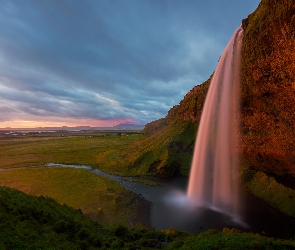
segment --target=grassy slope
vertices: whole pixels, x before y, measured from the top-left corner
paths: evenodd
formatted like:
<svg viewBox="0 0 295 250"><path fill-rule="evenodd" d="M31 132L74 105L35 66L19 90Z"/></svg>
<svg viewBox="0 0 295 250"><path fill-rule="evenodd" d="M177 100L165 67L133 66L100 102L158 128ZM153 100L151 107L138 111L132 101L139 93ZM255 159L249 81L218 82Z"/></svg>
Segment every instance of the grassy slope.
<svg viewBox="0 0 295 250"><path fill-rule="evenodd" d="M140 227L138 227L129 232L125 227L116 225L111 227L100 225L83 216L81 212L65 205L61 205L49 198L28 196L21 192L0 186L0 249L111 249L122 249L125 243L127 249L137 248L138 249L141 245L140 239L146 234L146 238L150 237L160 245L160 239L165 239L165 234Z"/></svg>
<svg viewBox="0 0 295 250"><path fill-rule="evenodd" d="M187 174L190 166L194 141L195 138L190 135L195 133L195 126L190 122L185 122L177 121L164 127L162 130L149 136L137 141L133 144L125 148L120 149L120 151L110 150L103 153L98 156L98 160L101 166L101 169L110 170L114 173L123 173L126 175L139 175L154 174L156 173L165 176L173 175L178 173Z"/></svg>
<svg viewBox="0 0 295 250"><path fill-rule="evenodd" d="M238 230L234 229L229 229L225 228L222 232L215 230L208 230L195 236L187 236L182 238L180 237L174 240L171 244L167 246L167 249L195 249L210 250L215 249L239 250L270 249L294 249L295 245L294 242L277 240L272 239L260 236L260 235L248 233L243 233Z"/></svg>
<svg viewBox="0 0 295 250"><path fill-rule="evenodd" d="M100 225L90 220L78 211L65 205L61 205L49 198L28 196L21 192L8 188L0 187L0 249L160 249L164 248L171 249L291 249L295 247L295 243L291 241L285 241L270 239L251 234L238 233L233 230L224 230L222 233L215 230L210 230L195 236L185 233L178 232L174 230L161 231L157 231L139 226L129 229L120 225L108 226Z"/></svg>
<svg viewBox="0 0 295 250"><path fill-rule="evenodd" d="M129 221L134 222L136 213L132 208L136 209L136 202L133 204L125 205L135 198L135 194L127 191L114 181L104 177L100 177L93 174L86 170L81 169L59 168L34 168L32 169L17 169L6 171L0 171L0 185L12 187L32 195L40 196L38 195L48 196L54 199L61 204L66 204L74 208L81 209L84 214L96 221L110 224L119 223L126 226L130 226Z"/></svg>
<svg viewBox="0 0 295 250"><path fill-rule="evenodd" d="M270 177L266 174L260 171L248 170L243 172L243 177L245 181L245 188L251 193L257 197L262 200L284 213L290 216L295 216L295 190L285 186L282 184L277 182L274 177Z"/></svg>
<svg viewBox="0 0 295 250"><path fill-rule="evenodd" d="M211 231L196 236L180 233L170 229L164 233L137 226L129 231L126 227L115 225L111 227L98 225L83 217L81 213L69 207L79 208L90 217L98 221L111 224L119 222L126 226L135 218L136 204L128 202L133 199L133 195L125 191L114 182L94 175L85 170L64 168L30 168L28 169L15 169L0 171L0 185L8 185L35 195L48 195L60 202L68 205L61 206L49 198L27 196L14 190L0 187L0 249L60 248L65 249L88 249L89 246L95 248L99 246L116 249L152 249L165 246L169 249L196 249L196 247L204 249L213 249L218 245L220 249L235 249L238 244L241 249L261 249L263 245L268 249L280 249L294 243L277 241L254 235L230 231L222 232ZM61 156L68 163L86 164L85 158L81 157L80 161L74 163L71 159L71 151L75 149L75 154L83 155L76 151L80 148L88 157L92 156L92 147L100 147L101 151L117 151L118 155L124 152L123 145L135 143L132 147L135 153L139 148L137 144L139 137L131 139L126 137L90 138L81 137L65 138L33 138L21 140L15 138L6 141L2 140L0 152L5 160L5 149L15 149L15 154L11 161L12 167L22 166L19 156L29 160L35 150L41 158L31 162L36 163L49 161L47 157L56 161ZM166 150L174 139L181 141L184 148L191 144L191 130L195 128L188 123L177 123L178 129L176 135L172 125L166 127L165 133L160 133L152 139L156 142L161 143ZM143 158L141 166L143 170L149 165L142 167L148 158ZM147 143L147 148L158 148L151 143ZM64 153L56 154L62 149L67 149ZM22 145L21 149L17 150L18 143ZM117 168L118 173L122 173L121 169ZM6 168L10 166L4 161ZM44 147L39 147L40 143ZM105 170L109 170L108 165ZM46 155L50 152L51 156Z"/></svg>
<svg viewBox="0 0 295 250"><path fill-rule="evenodd" d="M38 166L47 162L90 165L94 167L98 165L97 158L98 154L106 150L117 150L139 139L142 135L118 136L96 136L88 137L75 135L66 137L61 137L57 134L50 134L46 135L27 135L23 137L12 137L1 138L0 143L0 168L10 168L11 170L0 171L0 185L4 185L21 190L29 194L49 196L53 198L62 204L64 203L75 208L80 208L83 213L96 221L110 224L119 223L126 226L141 221L139 217L138 207L141 203L135 194L126 190L113 181L106 178L97 176L83 169L55 168L42 167L25 169L15 169L21 167Z"/></svg>
<svg viewBox="0 0 295 250"><path fill-rule="evenodd" d="M210 79L209 80L191 90L180 103L171 109L166 117L147 124L144 130L145 137L137 141L133 144L119 151L110 150L99 155L98 160L102 164L101 166L110 169L114 172L121 172L126 169L126 174L140 175L149 174L155 174L163 176L171 176L179 174L188 176L192 157L197 128L203 105L209 85Z"/></svg>

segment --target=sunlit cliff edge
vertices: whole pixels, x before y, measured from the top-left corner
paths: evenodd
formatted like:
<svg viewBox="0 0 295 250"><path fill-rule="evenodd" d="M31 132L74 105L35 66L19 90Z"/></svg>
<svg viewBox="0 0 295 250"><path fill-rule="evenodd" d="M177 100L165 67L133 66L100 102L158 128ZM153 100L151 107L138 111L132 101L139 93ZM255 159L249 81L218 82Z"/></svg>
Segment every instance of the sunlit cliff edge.
<svg viewBox="0 0 295 250"><path fill-rule="evenodd" d="M241 80L242 84L241 95L242 113L241 126L241 142L243 155L248 164L254 166L258 169L279 174L295 174L295 105L295 2L291 0L264 0L260 4L256 11L243 21L243 25L245 32L243 44L242 65Z"/></svg>
<svg viewBox="0 0 295 250"><path fill-rule="evenodd" d="M295 109L295 95L295 1L287 0L282 1L274 0L263 0L255 11L242 21L244 33L242 56L241 83L241 129L240 134L242 163L254 169L277 174L295 174ZM154 138L163 137L168 126L172 132L165 137L173 137L169 144L175 144L175 152L182 151L181 142L181 137L182 130L176 127L178 122L183 123L182 127L184 131L188 126L192 126L191 133L192 143L194 143L196 130L198 125L203 104L210 81L210 79L202 84L193 88L184 98L179 105L175 106L170 110L165 118L147 124L144 130L147 136L146 141L152 140L156 143ZM187 169L182 162L173 167L179 169ZM158 167L159 173L168 172ZM154 148L162 148L163 145L154 146ZM192 150L191 145L184 150ZM167 160L163 160L169 163L169 156ZM171 164L166 165L171 168Z"/></svg>

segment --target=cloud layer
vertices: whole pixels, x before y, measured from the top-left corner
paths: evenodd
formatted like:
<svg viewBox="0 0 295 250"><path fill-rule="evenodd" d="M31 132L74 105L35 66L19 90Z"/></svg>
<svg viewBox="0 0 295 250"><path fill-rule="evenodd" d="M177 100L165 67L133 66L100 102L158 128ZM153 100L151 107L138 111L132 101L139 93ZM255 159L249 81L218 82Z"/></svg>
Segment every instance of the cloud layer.
<svg viewBox="0 0 295 250"><path fill-rule="evenodd" d="M219 1L212 0L202 1L189 0L179 1L125 0L75 1L3 0L0 9L0 125L24 121L28 122L33 121L48 124L69 124L101 126L114 125L120 122L133 122L141 125L164 116L173 105L177 104L192 87L203 82L211 75L223 50L234 31L245 17L257 7L259 0L254 0L238 2L233 0Z"/></svg>

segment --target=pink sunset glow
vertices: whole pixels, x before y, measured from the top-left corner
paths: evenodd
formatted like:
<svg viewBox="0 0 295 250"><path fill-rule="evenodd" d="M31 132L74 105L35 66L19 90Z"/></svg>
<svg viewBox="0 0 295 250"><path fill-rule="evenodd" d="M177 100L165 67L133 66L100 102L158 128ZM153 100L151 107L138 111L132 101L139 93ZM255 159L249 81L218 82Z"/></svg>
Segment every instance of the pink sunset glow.
<svg viewBox="0 0 295 250"><path fill-rule="evenodd" d="M75 126L109 127L122 123L133 123L143 125L166 116L169 110L183 99L184 95L195 86L204 82L213 71L225 45L234 30L240 23L241 17L244 17L257 6L257 0L239 2L231 0L231 9L217 1L192 1L189 5L182 1L167 1L167 11L159 11L166 5L159 1L132 1L132 8L123 1L116 1L115 7L108 1L61 1L47 1L36 4L32 1L5 1L1 1L0 18L0 128L11 127L17 128ZM217 7L212 11L212 2ZM203 15L210 12L212 15Z"/></svg>
<svg viewBox="0 0 295 250"><path fill-rule="evenodd" d="M16 120L0 122L0 128L27 128L48 127L60 127L64 126L73 127L80 126L101 127L112 127L117 125L119 124L132 123L136 122L132 119L125 119L103 120L86 118L82 119L84 118L79 119L79 118L74 119L72 118L67 118L69 119L64 119L60 121L40 120Z"/></svg>

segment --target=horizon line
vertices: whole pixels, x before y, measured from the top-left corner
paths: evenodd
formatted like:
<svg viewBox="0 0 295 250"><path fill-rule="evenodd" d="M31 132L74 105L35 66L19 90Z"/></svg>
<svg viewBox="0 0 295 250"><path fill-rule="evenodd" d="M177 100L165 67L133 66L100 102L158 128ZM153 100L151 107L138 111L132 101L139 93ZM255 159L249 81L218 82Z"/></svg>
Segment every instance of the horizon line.
<svg viewBox="0 0 295 250"><path fill-rule="evenodd" d="M79 128L89 128L87 129L96 128L112 128L122 126L145 126L145 124L133 124L125 123L127 124L122 123L124 124L120 124L112 126L90 126L86 125L68 126L48 126L40 127L42 126L36 127L0 127L0 130L18 129L28 130L33 129L53 129L53 128L57 129L61 129L66 128L64 129Z"/></svg>

